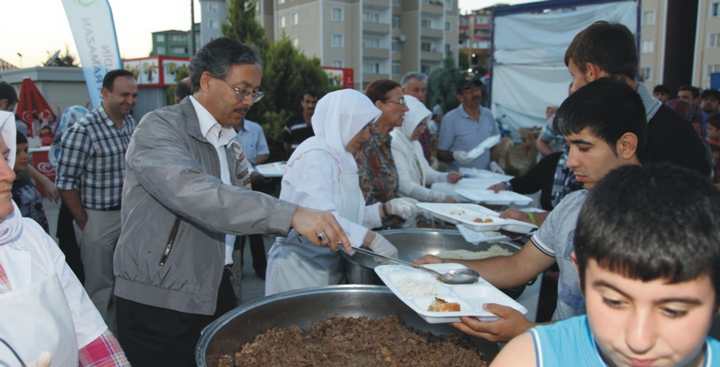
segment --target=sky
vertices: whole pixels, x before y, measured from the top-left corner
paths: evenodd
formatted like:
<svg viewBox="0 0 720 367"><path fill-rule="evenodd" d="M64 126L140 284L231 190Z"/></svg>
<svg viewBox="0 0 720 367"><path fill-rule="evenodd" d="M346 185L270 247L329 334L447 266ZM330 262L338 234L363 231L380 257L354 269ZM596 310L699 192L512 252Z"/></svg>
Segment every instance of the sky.
<svg viewBox="0 0 720 367"><path fill-rule="evenodd" d="M5 0L13 4L3 7L3 19L0 23L0 34L5 35L0 43L0 58L20 67L30 67L38 65L47 59L49 53L59 49L64 51L67 46L72 55L77 56L73 39L61 0ZM151 49L151 32L172 29L186 30L190 28L190 0L108 0L113 12L120 51L123 58L146 57ZM459 0L460 11L466 11L489 6L499 2L514 4L528 2L527 0ZM196 21L200 21L200 8L197 0L193 0L195 4Z"/></svg>

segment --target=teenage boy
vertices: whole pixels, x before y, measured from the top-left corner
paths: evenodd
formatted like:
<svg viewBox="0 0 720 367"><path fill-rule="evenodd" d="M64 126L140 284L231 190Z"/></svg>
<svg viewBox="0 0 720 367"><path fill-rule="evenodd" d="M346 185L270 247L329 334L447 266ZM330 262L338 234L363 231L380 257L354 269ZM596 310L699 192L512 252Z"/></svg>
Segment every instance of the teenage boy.
<svg viewBox="0 0 720 367"><path fill-rule="evenodd" d="M714 316L718 310L718 290L720 278L720 194L706 178L683 168L666 166L622 167L608 174L589 194L580 213L575 234L575 256L586 302L587 315L575 317L551 325L538 327L512 340L493 362L495 366L720 366L720 342L707 336Z"/></svg>
<svg viewBox="0 0 720 367"><path fill-rule="evenodd" d="M625 83L607 79L600 79L582 88L567 98L556 113L555 128L564 136L569 147L569 156L567 164L579 182L588 190L609 172L620 166L640 164L638 156L645 139L645 113L642 101L636 92ZM539 229L517 254L510 256L471 261L451 260L446 262L462 263L478 271L482 277L499 288L512 288L526 283L556 263L559 267L558 298L553 320L565 319L585 312L583 297L579 285L577 271L570 257L573 250L573 235L578 214L587 194L587 190L579 190L568 195L553 210ZM508 340L534 326L523 315L508 307L490 304L485 308L499 317L497 321L485 322L469 317L461 318L462 322L452 325L465 333L494 341ZM417 261L421 263L437 263L443 260L432 256L427 256Z"/></svg>

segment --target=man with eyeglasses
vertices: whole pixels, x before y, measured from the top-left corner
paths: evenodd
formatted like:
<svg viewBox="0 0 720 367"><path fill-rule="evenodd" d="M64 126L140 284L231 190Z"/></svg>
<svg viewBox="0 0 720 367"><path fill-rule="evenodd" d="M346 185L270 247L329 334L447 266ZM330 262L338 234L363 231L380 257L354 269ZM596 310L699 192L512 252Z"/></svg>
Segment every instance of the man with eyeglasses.
<svg viewBox="0 0 720 367"><path fill-rule="evenodd" d="M262 74L258 58L249 47L227 38L221 38L208 43L193 57L190 68L193 93L178 104L162 108L145 115L132 137L126 157L127 174L124 187L122 212L123 226L114 259L118 318L118 337L133 366L194 366L194 350L201 331L212 320L233 308L237 303L231 284L232 252L236 236L265 233L286 235L291 227L314 243L336 249L341 244L349 250L349 240L331 213L303 208L249 189L251 166L241 144L234 136L250 107L263 96L259 90Z"/></svg>
<svg viewBox="0 0 720 367"><path fill-rule="evenodd" d="M456 108L450 111L443 117L440 129L437 155L439 160L449 164L452 168L467 167L481 169L488 169L491 159L491 151L488 150L475 159L468 158L467 153L489 137L501 134L490 110L481 105L483 97L483 85L481 81L476 79L468 79L459 84L457 90L457 97L461 104Z"/></svg>

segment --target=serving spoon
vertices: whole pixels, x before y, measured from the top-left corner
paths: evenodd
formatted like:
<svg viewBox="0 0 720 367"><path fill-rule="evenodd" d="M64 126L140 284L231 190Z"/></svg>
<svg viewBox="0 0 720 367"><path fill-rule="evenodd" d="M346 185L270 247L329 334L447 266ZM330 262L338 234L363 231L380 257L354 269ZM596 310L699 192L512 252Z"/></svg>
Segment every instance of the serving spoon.
<svg viewBox="0 0 720 367"><path fill-rule="evenodd" d="M354 251L370 256L386 260L403 265L428 272L432 274L440 281L447 284L470 284L478 281L480 274L474 270L467 268L450 270L444 273L439 272L423 266L395 258L379 254L363 248L353 248ZM354 256L351 253L350 256Z"/></svg>

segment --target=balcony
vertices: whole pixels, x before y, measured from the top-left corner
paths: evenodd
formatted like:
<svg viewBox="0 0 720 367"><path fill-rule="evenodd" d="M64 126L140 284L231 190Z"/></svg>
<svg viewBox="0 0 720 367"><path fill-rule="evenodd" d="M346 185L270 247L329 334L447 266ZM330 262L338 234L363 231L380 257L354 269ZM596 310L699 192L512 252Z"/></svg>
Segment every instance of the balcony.
<svg viewBox="0 0 720 367"><path fill-rule="evenodd" d="M437 52L429 51L431 52L426 51L422 51L421 54L421 59L424 61L428 61L441 62L443 58L443 54L441 52Z"/></svg>
<svg viewBox="0 0 720 367"><path fill-rule="evenodd" d="M423 12L430 14L437 15L442 15L443 13L443 2L438 0L424 0L422 3L422 8Z"/></svg>
<svg viewBox="0 0 720 367"><path fill-rule="evenodd" d="M368 33L381 34L386 34L390 32L391 28L389 23L383 23L368 21L363 22L364 32Z"/></svg>
<svg viewBox="0 0 720 367"><path fill-rule="evenodd" d="M365 48L364 47L363 52L364 57L376 59L386 59L390 56L390 52L391 51L386 48Z"/></svg>
<svg viewBox="0 0 720 367"><path fill-rule="evenodd" d="M387 0L364 0L364 3L365 7L368 7L380 9L385 9L389 8L390 4L391 3Z"/></svg>
<svg viewBox="0 0 720 367"><path fill-rule="evenodd" d="M442 39L443 37L443 30L435 29L427 27L427 28L423 27L421 30L421 36L424 37L438 39Z"/></svg>

